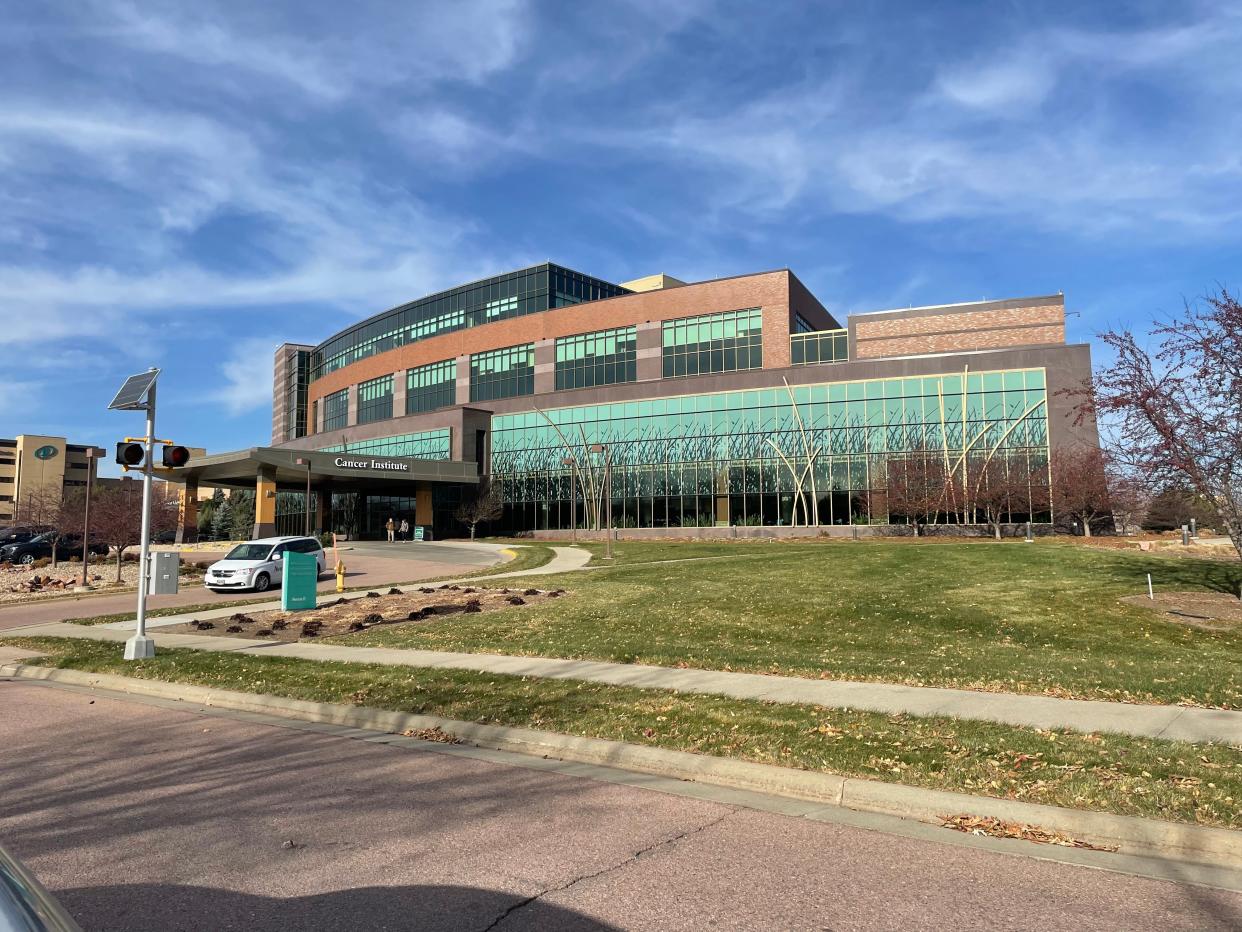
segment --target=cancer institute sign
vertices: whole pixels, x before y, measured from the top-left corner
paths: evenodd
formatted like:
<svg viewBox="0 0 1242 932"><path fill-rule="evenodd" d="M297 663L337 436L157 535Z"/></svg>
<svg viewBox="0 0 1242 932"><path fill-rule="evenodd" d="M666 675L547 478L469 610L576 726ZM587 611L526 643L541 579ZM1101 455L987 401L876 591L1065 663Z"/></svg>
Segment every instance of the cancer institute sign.
<svg viewBox="0 0 1242 932"><path fill-rule="evenodd" d="M336 457L333 464L338 468L353 469L365 469L386 471L409 472L409 464L395 460L379 459L350 459L343 457Z"/></svg>

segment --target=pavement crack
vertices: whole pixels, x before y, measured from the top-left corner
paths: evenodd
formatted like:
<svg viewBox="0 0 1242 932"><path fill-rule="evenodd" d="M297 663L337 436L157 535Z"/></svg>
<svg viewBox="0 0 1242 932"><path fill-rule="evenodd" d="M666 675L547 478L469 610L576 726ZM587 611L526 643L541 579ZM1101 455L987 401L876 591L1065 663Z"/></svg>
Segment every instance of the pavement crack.
<svg viewBox="0 0 1242 932"><path fill-rule="evenodd" d="M728 807L724 813L698 826L687 829L675 835L655 842L637 851L618 862L590 873L577 876L561 884L541 890L532 896L520 900L507 908L482 931L487 932L496 929L512 915L552 893L562 892L582 882L595 879L634 863L642 857L662 848L673 846L686 839L714 827L739 810L735 807Z"/></svg>

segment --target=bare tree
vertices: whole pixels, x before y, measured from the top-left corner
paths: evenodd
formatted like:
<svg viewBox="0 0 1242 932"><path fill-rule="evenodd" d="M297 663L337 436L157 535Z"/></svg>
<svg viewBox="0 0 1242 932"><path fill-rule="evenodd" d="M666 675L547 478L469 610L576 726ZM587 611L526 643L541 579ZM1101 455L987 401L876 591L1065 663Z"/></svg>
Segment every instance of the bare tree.
<svg viewBox="0 0 1242 932"><path fill-rule="evenodd" d="M1081 524L1084 536L1092 537L1092 524L1112 512L1114 486L1117 482L1108 453L1097 447L1075 446L1054 449L1050 461L1053 512L1057 520L1069 520Z"/></svg>
<svg viewBox="0 0 1242 932"><path fill-rule="evenodd" d="M100 491L92 504L91 523L94 537L114 548L116 558L117 584L122 581L123 556L126 549L141 543L142 489L140 483L130 483L119 487L106 488ZM150 533L154 535L175 527L177 518L177 502L153 495L150 528Z"/></svg>
<svg viewBox="0 0 1242 932"><path fill-rule="evenodd" d="M976 466L971 477L974 486L967 491L973 506L992 530L996 539L1001 539L1003 520L1017 512L1030 514L1031 508L1031 478L1024 464L997 456L981 462Z"/></svg>
<svg viewBox="0 0 1242 932"><path fill-rule="evenodd" d="M1181 315L1152 327L1157 349L1148 351L1130 330L1108 331L1099 337L1116 354L1113 362L1096 372L1088 384L1069 393L1078 397L1078 419L1096 417L1106 432L1107 443L1116 458L1152 486L1182 482L1214 509L1238 553L1242 557L1242 304L1225 289L1185 306Z"/></svg>
<svg viewBox="0 0 1242 932"><path fill-rule="evenodd" d="M920 535L920 525L925 526L937 515L946 496L946 479L942 458L933 451L921 451L901 457L890 458L887 465L888 479L888 506L890 514L904 517L912 527L915 536Z"/></svg>
<svg viewBox="0 0 1242 932"><path fill-rule="evenodd" d="M52 567L56 567L62 552L62 539L80 529L83 523L84 491L74 489L66 494L58 484L33 487L22 495L15 510L15 523L50 535Z"/></svg>
<svg viewBox="0 0 1242 932"><path fill-rule="evenodd" d="M499 483L488 483L486 489L481 489L473 499L463 501L453 515L456 520L469 527L471 540L475 539L476 529L479 524L495 520L503 516L503 502L500 492Z"/></svg>

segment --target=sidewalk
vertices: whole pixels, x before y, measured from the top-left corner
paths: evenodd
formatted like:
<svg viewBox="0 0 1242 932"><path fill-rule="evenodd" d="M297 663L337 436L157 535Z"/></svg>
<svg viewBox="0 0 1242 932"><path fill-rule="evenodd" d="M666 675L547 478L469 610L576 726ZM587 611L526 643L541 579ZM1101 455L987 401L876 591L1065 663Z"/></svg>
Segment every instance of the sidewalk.
<svg viewBox="0 0 1242 932"><path fill-rule="evenodd" d="M579 660L300 643L290 644L202 635L158 634L157 645L215 651L237 651L256 656L279 656L318 661L335 661L452 669L554 679L574 679L613 685L719 695L739 698L923 716L944 716L1036 728L1068 728L1082 732L1108 732L1178 741L1242 744L1242 712L1175 706L1147 705L863 682L813 680L804 678ZM120 642L128 639L131 622L93 627L59 624L31 626L9 634L84 638ZM590 555L572 548L555 548L558 557L542 568L508 574L495 574L485 579L551 574L583 567ZM157 618L154 623L177 624L189 619ZM230 612L195 612L193 617L207 618Z"/></svg>

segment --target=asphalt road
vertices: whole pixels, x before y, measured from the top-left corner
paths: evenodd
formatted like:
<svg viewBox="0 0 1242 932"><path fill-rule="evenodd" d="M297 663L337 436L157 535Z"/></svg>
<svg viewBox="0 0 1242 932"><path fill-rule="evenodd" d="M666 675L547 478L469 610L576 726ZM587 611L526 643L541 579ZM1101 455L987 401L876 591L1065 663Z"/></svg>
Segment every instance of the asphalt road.
<svg viewBox="0 0 1242 932"><path fill-rule="evenodd" d="M1242 895L821 823L577 777L184 711L18 682L0 682L0 840L26 862L88 930L309 930L806 929L1039 929L1205 930L1239 928Z"/></svg>
<svg viewBox="0 0 1242 932"><path fill-rule="evenodd" d="M495 552L449 543L403 543L356 542L340 553L346 568L346 587L378 586L458 575L499 562L501 558ZM136 610L136 592L113 595L100 594L42 599L13 604L0 604L0 631L27 625ZM177 594L149 596L148 609L249 600L260 597L252 591L213 593L198 583L184 585ZM318 587L320 592L335 591L335 576L329 573L322 578ZM280 598L277 587L269 593L271 598Z"/></svg>

